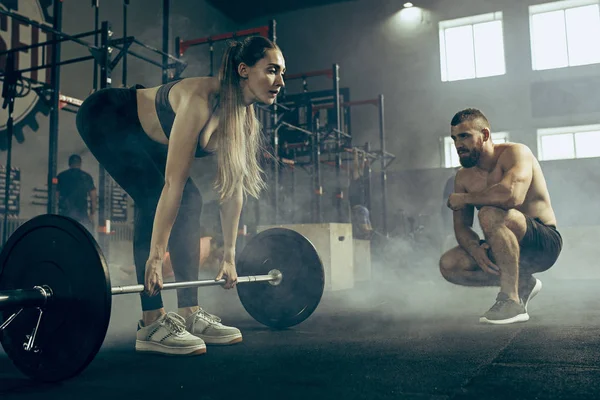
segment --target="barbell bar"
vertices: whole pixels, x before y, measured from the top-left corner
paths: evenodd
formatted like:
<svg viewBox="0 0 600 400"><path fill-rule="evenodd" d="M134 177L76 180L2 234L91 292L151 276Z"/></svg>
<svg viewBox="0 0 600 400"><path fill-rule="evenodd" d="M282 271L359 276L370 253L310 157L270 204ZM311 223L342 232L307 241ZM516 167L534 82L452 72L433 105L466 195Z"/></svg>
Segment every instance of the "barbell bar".
<svg viewBox="0 0 600 400"><path fill-rule="evenodd" d="M35 217L21 226L11 235L0 253L0 341L9 358L21 372L33 379L48 382L62 381L78 374L87 367L100 349L108 329L113 295L140 293L144 291L144 285L111 286L108 266L96 241L82 225L67 217L49 214ZM256 321L273 328L286 328L299 324L312 314L320 302L324 288L324 273L322 263L312 243L301 234L285 228L270 228L252 237L236 259L236 266L239 274L237 292L243 307ZM168 283L164 284L162 290L196 287L224 285L225 279Z"/></svg>
<svg viewBox="0 0 600 400"><path fill-rule="evenodd" d="M278 285L282 280L283 276L279 270L270 270L268 275L246 276L237 277L237 284L243 283L262 282L269 282L273 285ZM201 287L223 285L227 282L224 278L219 280L207 280L183 282L168 283L164 284L162 290L168 290L193 287ZM112 287L111 290L112 295L130 294L135 293L140 293L145 290L144 285L131 285L127 286L120 286ZM0 300L2 295L0 291Z"/></svg>
<svg viewBox="0 0 600 400"><path fill-rule="evenodd" d="M12 308L44 308L52 299L52 290L48 287L37 287L30 289L18 289L14 290L0 291L0 311ZM205 280L169 283L163 284L162 290L170 290L183 288L215 286L219 285L223 286L226 282L225 278L218 280ZM237 277L237 283L269 282L273 285L278 285L281 281L283 277L279 270L271 270L268 275L248 276ZM113 296L127 294L142 293L145 289L144 285L128 285L126 286L116 286L111 288L111 293ZM7 325L2 324L0 327L0 331Z"/></svg>

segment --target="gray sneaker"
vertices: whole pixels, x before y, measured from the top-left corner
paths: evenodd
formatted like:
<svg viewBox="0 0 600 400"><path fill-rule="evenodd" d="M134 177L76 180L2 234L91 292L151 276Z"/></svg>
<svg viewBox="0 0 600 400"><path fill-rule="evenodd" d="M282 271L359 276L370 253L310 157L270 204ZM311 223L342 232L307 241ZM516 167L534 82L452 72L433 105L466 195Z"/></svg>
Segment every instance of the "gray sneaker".
<svg viewBox="0 0 600 400"><path fill-rule="evenodd" d="M191 315L186 320L186 329L192 334L202 339L206 344L213 345L228 345L238 343L242 341L242 335L238 328L223 325L220 318L206 312L201 307L198 311Z"/></svg>
<svg viewBox="0 0 600 400"><path fill-rule="evenodd" d="M526 286L522 289L520 289L520 296L525 308L526 312L528 311L528 303L541 291L542 287L542 282L538 279L532 276L531 276Z"/></svg>
<svg viewBox="0 0 600 400"><path fill-rule="evenodd" d="M204 354L206 351L206 346L203 340L193 335L186 331L184 318L173 312L169 312L161 317L153 323L144 327L142 321L139 321L135 347L136 351L161 354L187 356Z"/></svg>
<svg viewBox="0 0 600 400"><path fill-rule="evenodd" d="M480 319L480 323L497 324L509 324L519 322L524 322L529 320L529 316L522 301L518 303L510 299L507 294L500 292L497 297L496 302Z"/></svg>

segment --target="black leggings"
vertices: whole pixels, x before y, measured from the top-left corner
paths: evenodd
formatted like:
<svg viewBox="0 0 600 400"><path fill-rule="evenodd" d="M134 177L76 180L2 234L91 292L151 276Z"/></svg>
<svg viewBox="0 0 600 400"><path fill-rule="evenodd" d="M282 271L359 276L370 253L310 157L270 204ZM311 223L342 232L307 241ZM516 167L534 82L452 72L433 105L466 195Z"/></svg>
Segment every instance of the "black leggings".
<svg viewBox="0 0 600 400"><path fill-rule="evenodd" d="M78 111L76 122L77 128L87 146L98 161L118 184L131 196L135 203L133 250L138 284L143 284L145 276L145 265L149 256L152 231L156 209L163 187L167 153L167 146L151 140L143 130L138 117L136 94L136 89L107 88L99 91L88 97ZM200 246L200 219L202 204L201 193L189 178L184 189L182 200L168 243L174 273L176 281L192 281L198 279ZM196 288L177 289L178 299L178 308L198 306L198 296ZM141 293L142 311L156 310L163 307L161 295L150 297Z"/></svg>

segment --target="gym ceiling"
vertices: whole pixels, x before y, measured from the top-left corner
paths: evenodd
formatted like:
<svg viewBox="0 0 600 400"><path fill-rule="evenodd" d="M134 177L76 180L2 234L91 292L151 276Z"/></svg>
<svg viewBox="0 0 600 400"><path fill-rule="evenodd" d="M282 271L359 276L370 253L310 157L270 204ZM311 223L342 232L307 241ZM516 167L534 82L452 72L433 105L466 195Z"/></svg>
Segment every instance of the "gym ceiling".
<svg viewBox="0 0 600 400"><path fill-rule="evenodd" d="M254 19L281 13L308 8L331 4L345 2L352 2L358 0L255 0L206 0L210 4L232 20L237 23L244 23Z"/></svg>

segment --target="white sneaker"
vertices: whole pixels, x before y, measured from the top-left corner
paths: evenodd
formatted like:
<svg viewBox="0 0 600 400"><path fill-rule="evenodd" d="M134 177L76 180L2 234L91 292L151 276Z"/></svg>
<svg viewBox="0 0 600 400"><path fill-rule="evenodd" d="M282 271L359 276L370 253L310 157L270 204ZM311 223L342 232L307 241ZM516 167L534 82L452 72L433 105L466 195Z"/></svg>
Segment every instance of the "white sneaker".
<svg viewBox="0 0 600 400"><path fill-rule="evenodd" d="M220 318L206 312L201 307L198 311L191 315L186 320L186 326L188 331L192 334L202 339L206 344L213 345L228 345L241 342L242 340L242 335L238 328L223 325Z"/></svg>
<svg viewBox="0 0 600 400"><path fill-rule="evenodd" d="M203 340L193 335L186 331L184 318L173 312L169 312L148 326L143 326L142 321L139 321L135 347L136 351L172 355L178 355L187 356L204 354L206 351L206 346Z"/></svg>
<svg viewBox="0 0 600 400"><path fill-rule="evenodd" d="M527 307L529 302L541 291L542 287L542 281L532 276L528 285L523 291L522 300L525 306L525 310L528 311Z"/></svg>

